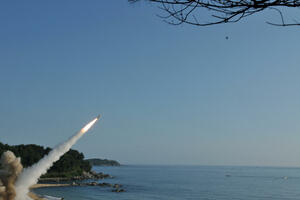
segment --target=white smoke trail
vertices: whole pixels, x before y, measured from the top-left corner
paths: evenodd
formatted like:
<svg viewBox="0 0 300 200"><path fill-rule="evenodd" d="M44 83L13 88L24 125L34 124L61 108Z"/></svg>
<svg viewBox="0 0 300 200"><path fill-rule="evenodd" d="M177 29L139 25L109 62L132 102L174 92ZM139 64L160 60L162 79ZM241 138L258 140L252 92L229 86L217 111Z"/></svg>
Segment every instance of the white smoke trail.
<svg viewBox="0 0 300 200"><path fill-rule="evenodd" d="M48 169L52 166L54 162L58 161L60 157L70 150L70 149L84 133L88 131L100 117L99 115L98 117L93 120L90 122L85 126L77 133L71 137L66 141L65 142L58 145L43 158L38 162L30 167L23 170L23 171L18 178L16 184L15 183L16 191L16 196L15 200L26 200L30 199L27 195L31 186L37 183L40 176L46 173Z"/></svg>

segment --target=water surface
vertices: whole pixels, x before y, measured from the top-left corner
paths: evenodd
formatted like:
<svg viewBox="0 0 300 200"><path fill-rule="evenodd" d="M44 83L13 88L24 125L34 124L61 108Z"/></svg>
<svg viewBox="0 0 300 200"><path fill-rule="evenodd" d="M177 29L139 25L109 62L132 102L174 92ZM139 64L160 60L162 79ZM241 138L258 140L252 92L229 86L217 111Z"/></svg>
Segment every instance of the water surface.
<svg viewBox="0 0 300 200"><path fill-rule="evenodd" d="M130 166L110 167L94 167L94 171L108 173L116 178L101 180L99 182L121 183L126 192L122 193L115 193L111 192L112 188L98 187L72 187L50 188L41 188L34 190L40 194L63 197L68 200L80 200L87 199L94 200L98 199L113 200L206 200L275 200L300 200L300 168L251 167L236 167L204 166L140 166L128 165Z"/></svg>

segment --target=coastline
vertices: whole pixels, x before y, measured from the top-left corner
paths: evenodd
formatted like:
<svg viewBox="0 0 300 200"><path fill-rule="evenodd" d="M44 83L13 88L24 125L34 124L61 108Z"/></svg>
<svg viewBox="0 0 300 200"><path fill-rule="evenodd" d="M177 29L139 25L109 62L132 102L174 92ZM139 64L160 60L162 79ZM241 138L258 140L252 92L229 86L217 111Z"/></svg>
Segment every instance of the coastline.
<svg viewBox="0 0 300 200"><path fill-rule="evenodd" d="M71 186L71 184L62 184L52 183L54 184L50 183L39 183L37 184L36 184L30 187L30 189L42 188L45 187L64 187Z"/></svg>
<svg viewBox="0 0 300 200"><path fill-rule="evenodd" d="M47 197L45 197L34 192L33 190L38 188L55 187L61 187L80 186L93 186L110 187L112 188L112 192L124 192L125 190L123 189L121 184L112 184L104 182L102 183L95 182L95 180L97 180L109 178L113 178L111 175L102 173L102 172L97 173L97 172L90 170L92 171L86 172L82 172L84 173L80 176L68 177L69 178L63 177L52 177L40 178L38 183L34 185L31 186L28 195L31 199L36 200L47 200ZM94 180L93 182L83 183L79 182L83 180ZM72 183L66 183L66 181L72 181Z"/></svg>
<svg viewBox="0 0 300 200"><path fill-rule="evenodd" d="M29 197L34 200L46 200L46 198L41 197L37 194L32 191L32 189L40 188L49 187L67 187L72 185L70 184L60 184L54 183L56 184L52 183L54 184L41 183L37 183L39 184L36 184L30 187L30 192L28 194Z"/></svg>

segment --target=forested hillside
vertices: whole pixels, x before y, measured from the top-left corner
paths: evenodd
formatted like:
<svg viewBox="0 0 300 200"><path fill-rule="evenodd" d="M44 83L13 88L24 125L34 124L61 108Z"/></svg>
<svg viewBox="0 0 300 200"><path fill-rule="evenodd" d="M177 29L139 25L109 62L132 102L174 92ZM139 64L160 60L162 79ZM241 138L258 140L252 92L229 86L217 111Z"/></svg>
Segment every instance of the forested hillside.
<svg viewBox="0 0 300 200"><path fill-rule="evenodd" d="M44 177L69 177L82 175L82 171L91 171L91 166L88 161L84 161L84 155L76 150L71 150L67 152L64 156L62 156L60 160L56 162ZM37 145L33 144L23 145L24 144L18 145L10 145L4 144L0 142L0 155L5 151L9 150L13 152L17 157L21 157L21 162L25 168L30 166L37 162L51 151L51 148Z"/></svg>

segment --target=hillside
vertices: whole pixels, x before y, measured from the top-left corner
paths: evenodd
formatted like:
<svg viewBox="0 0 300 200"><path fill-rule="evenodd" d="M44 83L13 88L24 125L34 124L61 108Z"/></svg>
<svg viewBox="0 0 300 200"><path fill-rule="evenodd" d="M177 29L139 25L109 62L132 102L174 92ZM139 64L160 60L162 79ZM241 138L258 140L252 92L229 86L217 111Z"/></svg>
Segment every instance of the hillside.
<svg viewBox="0 0 300 200"><path fill-rule="evenodd" d="M120 163L114 160L102 159L95 158L93 159L86 159L86 161L87 161L91 164L89 165L98 166L120 166Z"/></svg>
<svg viewBox="0 0 300 200"><path fill-rule="evenodd" d="M71 150L61 157L59 161L55 162L46 175L42 177L69 177L78 176L82 175L83 171L89 172L91 170L91 166L89 162L84 160L84 155L76 150ZM0 142L0 156L5 151L9 150L13 152L17 157L21 157L22 164L25 168L30 166L37 162L47 154L51 151L51 148L37 145L33 144L23 145L24 144L18 145L12 145L4 144Z"/></svg>

